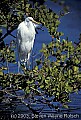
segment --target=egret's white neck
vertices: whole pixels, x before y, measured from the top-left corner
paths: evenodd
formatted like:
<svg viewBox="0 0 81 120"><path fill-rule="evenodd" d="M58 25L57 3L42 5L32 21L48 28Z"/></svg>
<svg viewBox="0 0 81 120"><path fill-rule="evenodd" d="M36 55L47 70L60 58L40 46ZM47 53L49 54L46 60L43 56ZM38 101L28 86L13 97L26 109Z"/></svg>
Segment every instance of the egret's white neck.
<svg viewBox="0 0 81 120"><path fill-rule="evenodd" d="M29 28L30 24L29 21L24 21L25 25Z"/></svg>

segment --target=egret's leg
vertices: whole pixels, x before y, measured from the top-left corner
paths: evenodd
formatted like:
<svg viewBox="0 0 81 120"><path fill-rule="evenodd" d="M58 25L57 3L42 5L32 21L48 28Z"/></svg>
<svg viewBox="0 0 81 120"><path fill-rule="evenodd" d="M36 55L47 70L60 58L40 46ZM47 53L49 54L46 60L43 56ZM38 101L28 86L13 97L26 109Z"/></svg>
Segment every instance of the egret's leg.
<svg viewBox="0 0 81 120"><path fill-rule="evenodd" d="M19 53L18 56L18 73L22 73L21 66L22 61Z"/></svg>
<svg viewBox="0 0 81 120"><path fill-rule="evenodd" d="M20 61L18 61L18 73L20 73Z"/></svg>
<svg viewBox="0 0 81 120"><path fill-rule="evenodd" d="M28 67L29 68L30 63L29 62L26 58L24 62L25 63L23 63L25 67L25 69L26 71Z"/></svg>
<svg viewBox="0 0 81 120"><path fill-rule="evenodd" d="M27 60L27 66L30 71L30 62L31 61Z"/></svg>
<svg viewBox="0 0 81 120"><path fill-rule="evenodd" d="M7 69L9 75L9 64L7 59L7 64L6 62L7 65Z"/></svg>
<svg viewBox="0 0 81 120"><path fill-rule="evenodd" d="M18 63L17 61L18 69L18 73L20 73L20 52L18 48Z"/></svg>
<svg viewBox="0 0 81 120"><path fill-rule="evenodd" d="M30 68L30 54L32 53L28 53L27 64L29 70Z"/></svg>
<svg viewBox="0 0 81 120"><path fill-rule="evenodd" d="M26 58L24 61L25 71L26 69Z"/></svg>

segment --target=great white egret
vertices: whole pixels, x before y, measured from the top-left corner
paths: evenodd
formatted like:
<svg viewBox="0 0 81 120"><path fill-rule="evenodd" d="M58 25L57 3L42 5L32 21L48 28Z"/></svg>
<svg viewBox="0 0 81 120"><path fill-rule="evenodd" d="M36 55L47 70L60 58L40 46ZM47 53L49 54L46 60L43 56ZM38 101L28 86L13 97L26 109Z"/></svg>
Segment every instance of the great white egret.
<svg viewBox="0 0 81 120"><path fill-rule="evenodd" d="M18 61L18 73L20 69L20 62L23 62L25 66L25 70L28 64L29 66L29 61L31 52L33 47L35 36L36 32L35 29L40 23L35 21L32 17L28 17L24 20L26 21L21 22L18 27L17 30L17 42L18 56L19 60Z"/></svg>

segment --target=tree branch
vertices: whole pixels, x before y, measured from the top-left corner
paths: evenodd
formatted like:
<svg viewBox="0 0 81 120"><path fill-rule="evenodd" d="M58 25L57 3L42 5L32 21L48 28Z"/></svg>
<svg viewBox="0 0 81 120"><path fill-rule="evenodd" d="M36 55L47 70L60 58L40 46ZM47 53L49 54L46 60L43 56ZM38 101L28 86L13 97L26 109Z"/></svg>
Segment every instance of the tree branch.
<svg viewBox="0 0 81 120"><path fill-rule="evenodd" d="M11 30L8 31L5 35L0 38L0 42L2 40L9 35L11 35L11 31L12 32L17 28L17 26L15 27ZM15 36L15 38L16 38L16 37Z"/></svg>

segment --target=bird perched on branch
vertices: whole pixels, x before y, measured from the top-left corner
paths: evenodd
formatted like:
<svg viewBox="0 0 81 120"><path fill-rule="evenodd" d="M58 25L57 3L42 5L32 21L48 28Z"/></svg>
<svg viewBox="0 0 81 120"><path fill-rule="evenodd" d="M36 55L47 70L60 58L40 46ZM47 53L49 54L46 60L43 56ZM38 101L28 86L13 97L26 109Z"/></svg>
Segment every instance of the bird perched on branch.
<svg viewBox="0 0 81 120"><path fill-rule="evenodd" d="M25 67L26 70L27 66L31 66L29 64L30 55L33 48L34 41L36 32L35 29L37 27L41 24L40 23L35 21L32 17L28 17L24 20L26 21L21 22L18 27L17 30L17 42L18 56L19 60L18 61L18 73L20 69L20 64L21 62L24 63Z"/></svg>

